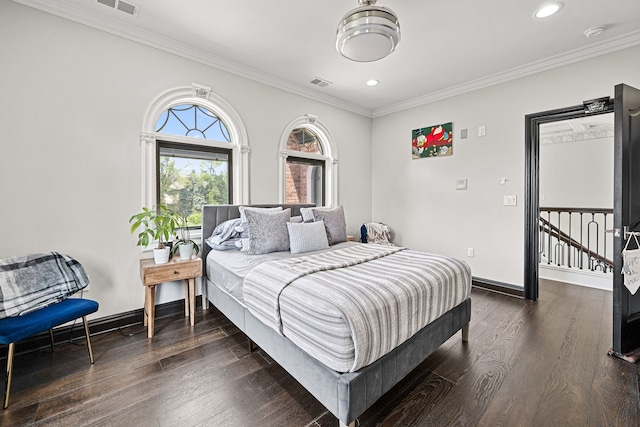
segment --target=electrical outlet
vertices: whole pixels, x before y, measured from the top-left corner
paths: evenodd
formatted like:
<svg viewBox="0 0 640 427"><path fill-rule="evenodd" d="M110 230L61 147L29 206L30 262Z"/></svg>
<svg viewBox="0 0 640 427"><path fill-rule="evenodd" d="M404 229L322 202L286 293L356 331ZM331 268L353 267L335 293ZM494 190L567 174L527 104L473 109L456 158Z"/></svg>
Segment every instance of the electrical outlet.
<svg viewBox="0 0 640 427"><path fill-rule="evenodd" d="M467 251L467 256L470 257L474 257L474 248L468 248Z"/></svg>
<svg viewBox="0 0 640 427"><path fill-rule="evenodd" d="M486 134L486 128L483 124L482 126L479 126L478 131L478 136L481 137L485 136Z"/></svg>
<svg viewBox="0 0 640 427"><path fill-rule="evenodd" d="M467 179L456 179L455 182L456 190L467 190Z"/></svg>

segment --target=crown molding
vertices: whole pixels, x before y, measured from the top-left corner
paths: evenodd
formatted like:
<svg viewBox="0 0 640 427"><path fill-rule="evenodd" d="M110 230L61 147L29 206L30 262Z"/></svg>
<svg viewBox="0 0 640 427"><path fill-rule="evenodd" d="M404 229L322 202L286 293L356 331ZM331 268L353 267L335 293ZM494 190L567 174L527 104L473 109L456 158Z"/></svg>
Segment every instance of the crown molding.
<svg viewBox="0 0 640 427"><path fill-rule="evenodd" d="M106 15L70 3L46 0L11 0L17 3L43 11L129 40L181 57L270 86L326 104L367 117L372 118L372 110L314 90L263 71L230 60L198 48L188 45L124 22L105 19Z"/></svg>
<svg viewBox="0 0 640 427"><path fill-rule="evenodd" d="M43 0L11 0L17 3L30 7L163 51L276 88L370 118L380 117L492 86L620 50L640 45L640 30L636 31L585 47L577 49L494 74L475 80L376 109L369 109L314 90L301 85L245 65L224 58L214 54L120 21L116 23L106 19L104 15L73 4Z"/></svg>
<svg viewBox="0 0 640 427"><path fill-rule="evenodd" d="M375 118L398 112L477 90L556 68L639 45L640 45L640 30L633 32L585 47L577 49L536 61L523 66L514 68L479 79L397 103L382 108L374 109L372 117Z"/></svg>

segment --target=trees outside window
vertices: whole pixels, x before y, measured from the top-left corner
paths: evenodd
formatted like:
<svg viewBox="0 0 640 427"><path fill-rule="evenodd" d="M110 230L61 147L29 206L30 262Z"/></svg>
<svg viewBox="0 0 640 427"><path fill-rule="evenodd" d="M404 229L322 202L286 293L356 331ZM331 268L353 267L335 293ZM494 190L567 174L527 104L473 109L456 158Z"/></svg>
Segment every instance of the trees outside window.
<svg viewBox="0 0 640 427"><path fill-rule="evenodd" d="M199 227L201 223L201 214L202 206L206 204L230 204L230 187L231 151L223 149L172 143L158 140L158 191L157 200L172 210L177 212L188 219L188 227Z"/></svg>
<svg viewBox="0 0 640 427"><path fill-rule="evenodd" d="M227 127L214 113L199 105L191 104L179 104L165 110L160 116L156 124L156 133L163 134L157 140L156 169L157 173L156 186L158 203L163 205L187 218L189 227L200 227L202 206L206 204L231 204L231 192L232 149L223 147L231 142ZM192 139L213 141L217 144L201 144L197 141L185 142Z"/></svg>

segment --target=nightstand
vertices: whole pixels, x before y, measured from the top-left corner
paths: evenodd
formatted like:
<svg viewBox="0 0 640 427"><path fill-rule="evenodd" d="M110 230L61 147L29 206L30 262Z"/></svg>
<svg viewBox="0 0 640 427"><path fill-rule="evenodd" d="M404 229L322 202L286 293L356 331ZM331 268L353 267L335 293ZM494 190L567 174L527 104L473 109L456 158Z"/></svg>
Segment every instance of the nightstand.
<svg viewBox="0 0 640 427"><path fill-rule="evenodd" d="M167 263L163 264L155 264L154 259L144 259L140 260L140 271L142 282L145 288L144 321L144 325L148 327L148 337L152 338L154 334L155 302L155 286L161 283L180 280L185 280L185 317L190 317L190 324L194 326L195 306L195 278L202 276L202 261L199 257L187 260L182 260L178 257L175 257Z"/></svg>

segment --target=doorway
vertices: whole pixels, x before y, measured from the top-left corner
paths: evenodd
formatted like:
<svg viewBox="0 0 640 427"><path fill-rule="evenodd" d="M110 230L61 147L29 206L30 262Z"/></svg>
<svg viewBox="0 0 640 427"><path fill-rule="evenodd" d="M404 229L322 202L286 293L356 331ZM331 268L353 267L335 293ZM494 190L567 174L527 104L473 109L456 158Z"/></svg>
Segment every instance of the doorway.
<svg viewBox="0 0 640 427"><path fill-rule="evenodd" d="M546 128L551 128L554 123L579 120L613 112L613 102L608 102L606 106L599 111L593 112L588 112L584 104L566 108L532 114L525 116L525 128L526 132L525 147L525 262L524 293L526 299L538 300L539 259L540 249L540 153L540 144L542 133Z"/></svg>
<svg viewBox="0 0 640 427"><path fill-rule="evenodd" d="M540 256L538 265L540 278L582 286L612 291L613 251L613 234L605 231L613 229L614 147L614 113L585 116L540 124L538 146L539 144L540 231L539 236Z"/></svg>

